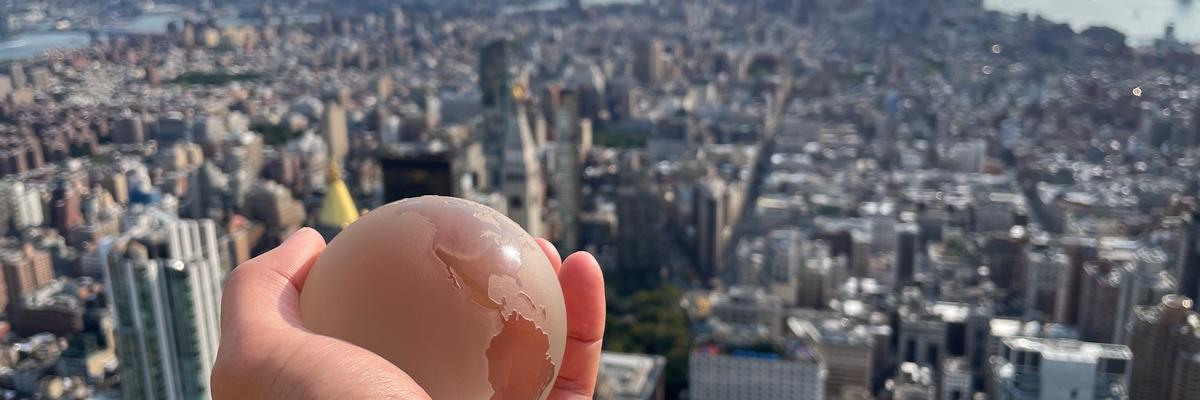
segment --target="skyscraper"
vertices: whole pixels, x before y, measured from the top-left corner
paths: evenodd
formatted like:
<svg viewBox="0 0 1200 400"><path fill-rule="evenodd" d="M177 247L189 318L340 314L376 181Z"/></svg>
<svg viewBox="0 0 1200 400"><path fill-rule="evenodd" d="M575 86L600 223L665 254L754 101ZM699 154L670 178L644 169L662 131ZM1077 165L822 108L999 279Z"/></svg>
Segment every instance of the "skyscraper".
<svg viewBox="0 0 1200 400"><path fill-rule="evenodd" d="M1196 299L1200 294L1200 210L1194 210L1191 215L1186 225L1186 230L1184 234L1182 250L1183 254L1179 258L1180 265L1178 269L1180 271L1179 275L1178 290L1180 294L1191 299Z"/></svg>
<svg viewBox="0 0 1200 400"><path fill-rule="evenodd" d="M1027 315L1034 319L1041 320L1051 320L1054 314L1055 300L1057 293L1059 276L1065 272L1069 265L1069 258L1055 246L1048 248L1027 249L1028 268L1026 272L1028 285L1026 289L1025 300Z"/></svg>
<svg viewBox="0 0 1200 400"><path fill-rule="evenodd" d="M1083 280L1079 296L1078 323L1082 339L1087 341L1109 343L1113 342L1115 332L1118 328L1115 310L1117 310L1124 270L1120 265L1108 260L1100 260L1085 264Z"/></svg>
<svg viewBox="0 0 1200 400"><path fill-rule="evenodd" d="M1129 344L1130 338L1128 328L1134 317L1135 312L1138 308L1157 305L1165 295L1175 293L1176 281L1163 267L1166 260L1166 255L1161 249L1146 247L1136 250L1133 262L1127 263L1123 271L1124 275L1121 281L1121 287L1116 310L1105 310L1115 315L1116 322L1112 343Z"/></svg>
<svg viewBox="0 0 1200 400"><path fill-rule="evenodd" d="M706 282L710 279L720 276L722 264L721 260L724 252L722 232L725 228L727 200L725 190L725 182L719 179L712 179L697 184L693 198L695 202L693 206L695 230L695 238L694 249L696 253L697 271L702 281Z"/></svg>
<svg viewBox="0 0 1200 400"><path fill-rule="evenodd" d="M634 49L634 75L636 79L645 84L653 83L658 80L661 74L662 55L664 51L662 41L658 39L650 39L637 42Z"/></svg>
<svg viewBox="0 0 1200 400"><path fill-rule="evenodd" d="M916 271L917 237L918 228L916 224L912 223L904 223L899 226L897 230L897 236L896 259L894 269L895 275L893 284L898 292L901 288L914 282L914 275Z"/></svg>
<svg viewBox="0 0 1200 400"><path fill-rule="evenodd" d="M1096 240L1091 238L1065 237L1058 240L1069 258L1069 264L1058 277L1058 287L1056 291L1054 323L1072 324L1076 323L1080 292L1083 279L1083 270L1084 262L1097 259Z"/></svg>
<svg viewBox="0 0 1200 400"><path fill-rule="evenodd" d="M326 101L321 118L320 125L321 134L327 145L329 153L330 159L335 162L341 162L348 152L349 139L348 138L348 128L345 109L343 104L336 100Z"/></svg>
<svg viewBox="0 0 1200 400"><path fill-rule="evenodd" d="M504 164L506 145L508 138L516 134L513 126L516 110L514 103L513 75L511 71L511 43L505 39L499 39L487 44L480 52L479 80L484 118L481 131L488 171L492 174L486 179L488 186L497 187L503 180L501 172Z"/></svg>
<svg viewBox="0 0 1200 400"><path fill-rule="evenodd" d="M209 380L218 345L221 286L223 275L219 260L216 226L211 220L183 220L156 210L138 216L137 224L110 255L107 280L117 318L117 350L122 369L122 392L125 399L201 399L210 397Z"/></svg>
<svg viewBox="0 0 1200 400"><path fill-rule="evenodd" d="M543 235L542 220L545 187L542 178L537 150L523 110L519 110L515 119L510 120L510 133L505 142L501 187L507 200L507 215L534 236L539 237Z"/></svg>
<svg viewBox="0 0 1200 400"><path fill-rule="evenodd" d="M1200 353L1200 319L1192 310L1192 299L1178 295L1166 295L1158 306L1140 308L1135 313L1130 333L1131 337L1130 346L1133 356L1133 368L1129 392L1131 400L1181 400L1194 398L1196 386L1190 383L1200 380L1200 372L1195 361Z"/></svg>
<svg viewBox="0 0 1200 400"><path fill-rule="evenodd" d="M558 203L559 219L562 225L562 235L560 239L560 249L566 253L571 253L579 249L580 179L581 181L580 142L579 98L576 91L569 89L558 90L557 106L555 112L555 154L557 167L554 172L555 185Z"/></svg>
<svg viewBox="0 0 1200 400"><path fill-rule="evenodd" d="M631 154L621 163L615 203L617 219L617 254L618 260L615 267L622 276L633 277L643 282L650 283L660 280L664 265L664 245L661 230L665 224L665 218L656 186L648 175L648 167L641 155Z"/></svg>

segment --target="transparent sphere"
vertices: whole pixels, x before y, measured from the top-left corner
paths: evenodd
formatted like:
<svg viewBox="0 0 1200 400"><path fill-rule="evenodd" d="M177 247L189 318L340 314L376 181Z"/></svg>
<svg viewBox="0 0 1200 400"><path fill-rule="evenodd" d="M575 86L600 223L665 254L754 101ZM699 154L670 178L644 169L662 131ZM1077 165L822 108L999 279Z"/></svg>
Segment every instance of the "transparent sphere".
<svg viewBox="0 0 1200 400"><path fill-rule="evenodd" d="M545 399L560 367L566 339L566 320L562 291L552 265L535 240L516 223L489 207L457 198L430 196L398 201L371 211L339 233L313 265L300 296L304 326L316 333L339 338L379 354L409 374L434 399Z"/></svg>

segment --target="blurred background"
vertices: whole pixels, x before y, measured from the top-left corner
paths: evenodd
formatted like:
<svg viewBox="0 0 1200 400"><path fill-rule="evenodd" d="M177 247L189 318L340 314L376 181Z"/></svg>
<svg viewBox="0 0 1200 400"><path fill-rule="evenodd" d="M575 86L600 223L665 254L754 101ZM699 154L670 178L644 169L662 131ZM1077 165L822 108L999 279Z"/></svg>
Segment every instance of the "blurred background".
<svg viewBox="0 0 1200 400"><path fill-rule="evenodd" d="M307 225L329 238L369 209L403 198L430 194L462 197L492 206L566 253L593 252L605 270L609 305L597 399L976 399L1200 399L1200 317L1192 309L1200 287L1200 87L1200 9L1189 0L411 0L200 0L0 0L0 398L205 399L217 345L221 283L232 269Z"/></svg>

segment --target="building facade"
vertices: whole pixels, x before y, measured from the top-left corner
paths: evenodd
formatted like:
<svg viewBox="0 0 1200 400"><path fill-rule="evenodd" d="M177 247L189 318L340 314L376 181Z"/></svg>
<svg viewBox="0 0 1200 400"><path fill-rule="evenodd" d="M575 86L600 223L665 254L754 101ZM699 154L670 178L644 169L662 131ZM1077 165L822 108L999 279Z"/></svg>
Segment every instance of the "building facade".
<svg viewBox="0 0 1200 400"><path fill-rule="evenodd" d="M692 400L724 400L728 399L751 400L792 399L824 399L826 372L824 363L811 354L807 356L785 357L775 353L735 350L723 350L712 347L701 347L691 353L689 361L689 392Z"/></svg>
<svg viewBox="0 0 1200 400"><path fill-rule="evenodd" d="M117 319L116 336L118 354L122 369L122 392L125 399L205 399L210 397L209 381L218 343L220 294L223 275L219 260L216 226L211 220L181 220L165 215L147 217L110 257L108 281Z"/></svg>
<svg viewBox="0 0 1200 400"><path fill-rule="evenodd" d="M1111 399L1124 395L1128 386L1131 362L1133 355L1128 346L1085 342L1072 340L1015 337L1003 339L1000 356L993 358L994 398L998 400Z"/></svg>
<svg viewBox="0 0 1200 400"><path fill-rule="evenodd" d="M1135 313L1130 334L1130 346L1133 356L1133 370L1130 387L1130 399L1135 400L1152 400L1157 399L1174 400L1191 399L1197 388L1194 382L1200 381L1200 370L1197 370L1195 360L1200 349L1200 318L1192 309L1192 299L1179 295L1164 296L1158 306L1140 308Z"/></svg>

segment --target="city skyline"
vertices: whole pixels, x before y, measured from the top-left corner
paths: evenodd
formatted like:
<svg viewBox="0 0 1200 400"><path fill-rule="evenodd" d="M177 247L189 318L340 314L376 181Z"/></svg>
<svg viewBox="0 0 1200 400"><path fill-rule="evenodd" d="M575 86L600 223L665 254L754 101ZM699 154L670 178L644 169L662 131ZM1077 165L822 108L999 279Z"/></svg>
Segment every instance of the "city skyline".
<svg viewBox="0 0 1200 400"><path fill-rule="evenodd" d="M230 272L307 225L329 240L365 213L398 199L427 195L457 196L492 207L564 252L587 251L603 266L609 305L597 398L612 399L1061 399L1185 399L1194 397L1200 354L1200 172L1200 52L1167 24L1158 37L998 10L985 1L704 0L516 2L248 1L163 2L44 0L0 3L0 38L47 46L0 60L0 280L0 394L26 398L204 399L217 352L222 284Z"/></svg>

